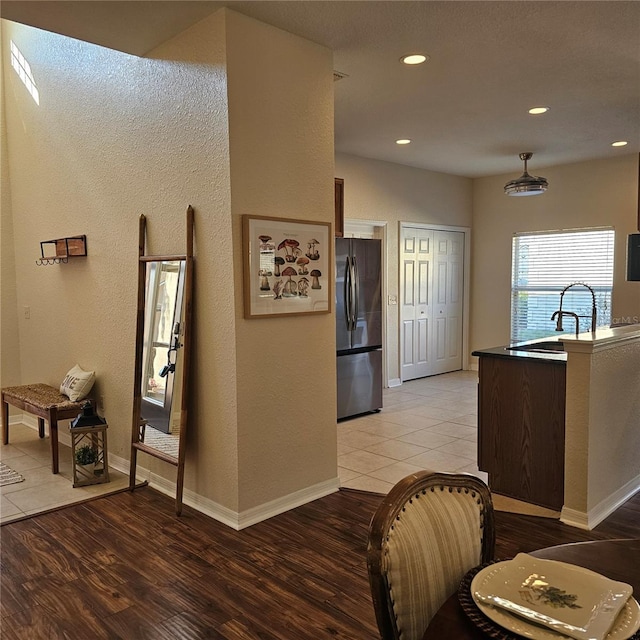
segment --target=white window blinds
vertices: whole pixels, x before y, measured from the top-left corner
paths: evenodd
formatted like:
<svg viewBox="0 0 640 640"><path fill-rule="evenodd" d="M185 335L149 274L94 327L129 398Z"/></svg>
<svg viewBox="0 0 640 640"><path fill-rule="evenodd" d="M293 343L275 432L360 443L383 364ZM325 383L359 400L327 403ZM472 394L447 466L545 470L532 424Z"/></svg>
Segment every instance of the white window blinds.
<svg viewBox="0 0 640 640"><path fill-rule="evenodd" d="M609 326L611 321L611 296L613 281L614 233L613 229L602 229L590 230L582 229L563 232L548 232L532 234L516 234L513 240L511 310L511 341L518 342L555 335L556 322L551 320L551 315L560 307L560 295L563 289L573 282L580 282L589 285L595 293L597 316L597 326ZM585 286L575 286L566 292L563 299L563 310L573 312L580 316L580 331L591 331L592 294ZM575 319L566 316L563 321L565 334L575 332Z"/></svg>

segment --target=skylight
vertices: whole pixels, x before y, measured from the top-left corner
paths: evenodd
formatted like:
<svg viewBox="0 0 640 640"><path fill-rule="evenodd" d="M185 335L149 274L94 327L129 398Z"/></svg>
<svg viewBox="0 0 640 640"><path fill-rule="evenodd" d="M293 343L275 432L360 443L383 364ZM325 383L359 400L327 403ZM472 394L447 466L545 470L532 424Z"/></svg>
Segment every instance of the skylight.
<svg viewBox="0 0 640 640"><path fill-rule="evenodd" d="M35 101L39 106L39 92L35 84L35 81L29 64L12 40L10 44L11 58L11 64L25 86Z"/></svg>

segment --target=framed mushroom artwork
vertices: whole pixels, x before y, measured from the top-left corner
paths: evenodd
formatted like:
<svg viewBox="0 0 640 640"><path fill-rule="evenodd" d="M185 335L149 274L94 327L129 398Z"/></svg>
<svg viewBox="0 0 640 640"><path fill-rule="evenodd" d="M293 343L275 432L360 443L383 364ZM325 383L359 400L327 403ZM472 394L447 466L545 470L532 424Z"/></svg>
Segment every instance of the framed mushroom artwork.
<svg viewBox="0 0 640 640"><path fill-rule="evenodd" d="M332 247L329 223L317 222L271 217L243 215L244 302L244 318L250 318L329 313L332 290L331 273Z"/></svg>

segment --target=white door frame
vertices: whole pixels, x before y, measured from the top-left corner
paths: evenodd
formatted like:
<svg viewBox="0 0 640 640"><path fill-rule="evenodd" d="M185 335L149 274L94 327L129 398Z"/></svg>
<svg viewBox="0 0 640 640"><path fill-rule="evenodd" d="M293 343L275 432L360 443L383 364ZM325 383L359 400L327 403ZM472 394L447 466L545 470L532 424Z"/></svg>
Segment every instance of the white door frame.
<svg viewBox="0 0 640 640"><path fill-rule="evenodd" d="M402 243L405 229L412 228L440 231L451 231L464 233L464 254L463 287L462 367L464 371L471 368L469 358L469 326L470 304L470 260L471 228L460 226L427 224L410 222L400 222L400 230L398 240L398 259L401 260ZM399 334L398 338L400 346L398 354L398 371L401 371L401 359L403 351L401 322L399 317ZM404 273L399 262L398 266L400 281L399 291L401 296L404 289ZM402 307L403 301L399 299L398 314Z"/></svg>
<svg viewBox="0 0 640 640"><path fill-rule="evenodd" d="M387 221L377 220L344 219L344 237L359 237L360 234L371 234L382 241L382 255L381 260L382 276L381 280L382 284L381 299L382 303L382 340L383 348L382 352L383 370L383 388L389 387L389 377L387 363L387 306L385 302L387 299L388 258L387 253Z"/></svg>

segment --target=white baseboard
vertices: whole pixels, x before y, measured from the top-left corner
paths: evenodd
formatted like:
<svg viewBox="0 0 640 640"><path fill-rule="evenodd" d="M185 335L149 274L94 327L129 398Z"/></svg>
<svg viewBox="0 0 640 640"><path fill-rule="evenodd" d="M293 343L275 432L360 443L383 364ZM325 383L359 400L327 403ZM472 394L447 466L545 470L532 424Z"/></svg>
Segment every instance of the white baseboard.
<svg viewBox="0 0 640 640"><path fill-rule="evenodd" d="M583 512L564 507L562 508L560 520L567 525L587 530L591 530L603 521L625 502L640 490L640 475L638 475L628 482L587 512Z"/></svg>
<svg viewBox="0 0 640 640"><path fill-rule="evenodd" d="M225 507L211 500L186 489L183 494L183 502L198 511L236 530L240 530L335 492L339 490L339 477L326 481L239 513ZM155 489L171 497L175 497L176 487L175 483L155 474L150 474L149 485Z"/></svg>
<svg viewBox="0 0 640 640"><path fill-rule="evenodd" d="M22 424L32 429L37 432L38 430L38 418L30 414L24 413L26 414L21 414L15 415L9 419L9 425ZM65 429L61 429L59 423L58 434L58 441L63 444L70 447L71 445L71 439L69 434ZM45 433L48 433L48 422L45 428Z"/></svg>
<svg viewBox="0 0 640 640"><path fill-rule="evenodd" d="M9 425L18 424L22 424L38 432L38 419L31 414L24 414L15 416L10 418ZM126 475L129 475L129 460L115 455L109 451L108 458L109 466ZM66 429L61 429L59 425L58 434L58 438L59 442L71 448L71 439L70 435Z"/></svg>
<svg viewBox="0 0 640 640"><path fill-rule="evenodd" d="M9 418L9 425L19 424L23 424L33 429L38 430L38 421L36 417L31 414L25 414L15 414Z"/></svg>
<svg viewBox="0 0 640 640"><path fill-rule="evenodd" d="M183 502L196 510L237 530L242 529L340 490L340 479L336 477L239 513L225 507L192 491L185 489L183 495ZM171 497L175 498L176 488L175 483L137 464L136 469L136 481L147 481L151 487ZM126 475L130 472L129 460L114 455L109 452L109 466ZM37 431L38 427L37 419L29 414L10 418L10 424L24 424ZM67 446L71 445L70 435L63 429L58 430L59 441Z"/></svg>
<svg viewBox="0 0 640 640"><path fill-rule="evenodd" d="M587 513L568 508L563 506L561 510L560 521L569 526L585 530L590 530Z"/></svg>
<svg viewBox="0 0 640 640"><path fill-rule="evenodd" d="M340 481L338 477L331 479L263 504L240 513L238 517L238 529L242 529L297 507L338 491L340 486Z"/></svg>
<svg viewBox="0 0 640 640"><path fill-rule="evenodd" d="M389 379L388 384L388 388L390 388L402 386L403 382L399 377L394 379ZM478 364L469 364L462 370L467 370L478 371L479 369Z"/></svg>
<svg viewBox="0 0 640 640"><path fill-rule="evenodd" d="M192 491L184 488L183 495L183 503L208 516L236 530L240 530L279 514L338 491L340 484L338 477L331 480L323 482L242 512L238 513ZM176 483L137 464L136 469L136 482L148 481L149 486L170 497L175 499L176 491ZM125 474L129 474L129 461L109 454L109 465Z"/></svg>
<svg viewBox="0 0 640 640"><path fill-rule="evenodd" d="M130 469L130 464L128 459L125 459L115 455L112 453L108 453L108 462L110 467L124 474L125 475L129 475Z"/></svg>

